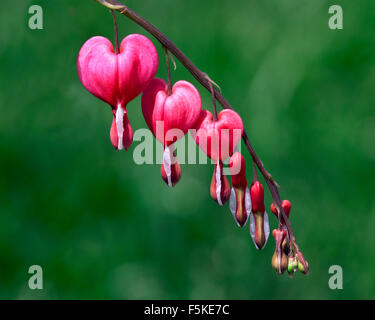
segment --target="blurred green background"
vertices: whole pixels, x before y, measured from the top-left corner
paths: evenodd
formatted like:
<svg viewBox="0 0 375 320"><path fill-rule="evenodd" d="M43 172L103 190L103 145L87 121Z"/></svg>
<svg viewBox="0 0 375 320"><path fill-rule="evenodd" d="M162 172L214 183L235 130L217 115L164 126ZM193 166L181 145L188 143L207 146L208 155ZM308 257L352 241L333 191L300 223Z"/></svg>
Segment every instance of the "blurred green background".
<svg viewBox="0 0 375 320"><path fill-rule="evenodd" d="M292 279L275 274L270 264L274 248L273 237L262 252L255 250L247 226L240 230L235 224L228 207L220 208L209 197L209 188L213 165L183 165L183 178L174 189L167 188L161 179L159 165L137 166L133 161L134 143L128 152L115 152L109 140L109 129L112 117L109 107L88 93L78 81L75 62L80 48L89 37L101 35L114 40L111 12L91 0L3 1L0 19L0 298L11 299L270 299L375 299L374 249L375 207L375 4L373 0L352 1L248 0L183 1L123 0L126 4L164 31L195 63L220 85L225 96L241 115L250 138L266 167L282 186L281 195L293 201L291 220L300 246L311 266L311 273L308 277L298 274ZM328 7L333 4L341 4L344 11L344 29L336 31L328 29ZM28 267L35 264L42 266L44 273L44 289L32 291L28 287ZM44 10L44 30L28 29L28 7L38 3ZM174 80L185 79L199 87L204 106L211 109L210 96L180 64L172 76ZM330 265L341 265L344 273L344 290L330 290L328 286ZM138 98L128 105L129 117L134 130L145 127ZM118 16L120 39L131 33L147 33L126 18ZM158 75L165 78L164 59L161 55ZM267 192L267 209L272 200ZM271 227L277 227L272 216ZM152 38L160 53L160 45Z"/></svg>

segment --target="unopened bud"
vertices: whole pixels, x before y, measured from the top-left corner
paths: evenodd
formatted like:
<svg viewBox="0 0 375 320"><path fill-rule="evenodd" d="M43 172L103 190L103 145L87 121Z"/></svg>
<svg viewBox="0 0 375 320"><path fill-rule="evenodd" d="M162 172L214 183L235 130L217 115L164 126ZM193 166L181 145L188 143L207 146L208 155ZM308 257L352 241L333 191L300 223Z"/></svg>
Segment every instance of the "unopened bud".
<svg viewBox="0 0 375 320"><path fill-rule="evenodd" d="M264 191L263 187L259 181L256 181L252 183L250 190L252 206L252 213L250 217L250 233L256 248L260 250L264 248L267 242L270 232L268 215L265 211L264 202Z"/></svg>
<svg viewBox="0 0 375 320"><path fill-rule="evenodd" d="M252 208L253 212L260 211L260 212L264 212L265 211L264 200L264 190L262 184L258 181L256 181L251 184L250 192L251 191Z"/></svg>
<svg viewBox="0 0 375 320"><path fill-rule="evenodd" d="M291 209L291 204L289 200L285 200L283 201L282 202L282 207L284 211L284 212L289 219L289 217ZM278 211L275 205L273 204L271 204L271 211L278 219ZM285 224L284 218L281 215L280 220L280 222L283 227Z"/></svg>
<svg viewBox="0 0 375 320"><path fill-rule="evenodd" d="M294 269L293 258L288 258L288 272L289 274L294 273Z"/></svg>
<svg viewBox="0 0 375 320"><path fill-rule="evenodd" d="M298 267L298 263L296 257L292 256L294 257L289 257L288 260L288 273L291 275L293 275L297 269Z"/></svg>
<svg viewBox="0 0 375 320"><path fill-rule="evenodd" d="M232 187L231 191L230 200L230 209L236 222L239 227L243 227L246 223L251 212L251 204L250 193L248 188L245 188L245 190Z"/></svg>
<svg viewBox="0 0 375 320"><path fill-rule="evenodd" d="M217 162L215 165L214 173L211 181L210 192L212 199L216 202L221 206L223 206L228 200L230 196L231 190L230 192L230 187L228 181L226 177L223 173L223 166L222 162Z"/></svg>
<svg viewBox="0 0 375 320"><path fill-rule="evenodd" d="M286 234L285 230L275 229L272 233L275 239L276 245L275 251L272 258L272 265L275 271L279 274L283 274L288 268L288 258L286 254L284 252L282 248L282 243L284 240L286 236Z"/></svg>
<svg viewBox="0 0 375 320"><path fill-rule="evenodd" d="M232 178L232 186L230 198L230 209L239 227L243 227L246 223L249 215L251 211L251 205L250 192L248 188L247 188L246 169L245 161L243 157L239 152L235 152L231 157L229 163L229 168Z"/></svg>
<svg viewBox="0 0 375 320"><path fill-rule="evenodd" d="M308 275L309 271L309 266L307 262L304 258L302 253L299 251L296 256L296 258L298 262L298 268L301 273Z"/></svg>

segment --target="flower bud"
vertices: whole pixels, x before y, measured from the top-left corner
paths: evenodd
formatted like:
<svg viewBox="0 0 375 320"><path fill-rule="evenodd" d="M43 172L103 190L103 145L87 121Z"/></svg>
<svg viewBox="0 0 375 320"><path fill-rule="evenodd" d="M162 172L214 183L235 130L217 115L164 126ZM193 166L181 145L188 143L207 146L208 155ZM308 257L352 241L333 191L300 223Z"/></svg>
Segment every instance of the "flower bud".
<svg viewBox="0 0 375 320"><path fill-rule="evenodd" d="M297 260L295 256L292 256L288 258L288 272L291 278L293 275L296 271L298 267L298 263Z"/></svg>
<svg viewBox="0 0 375 320"><path fill-rule="evenodd" d="M251 190L252 208L253 213L254 211L265 212L264 199L264 190L262 184L258 181L256 181L251 184Z"/></svg>
<svg viewBox="0 0 375 320"><path fill-rule="evenodd" d="M289 274L294 272L294 262L293 264L294 259L293 257L289 257L288 260L288 272Z"/></svg>
<svg viewBox="0 0 375 320"><path fill-rule="evenodd" d="M288 258L287 256L284 252L282 248L282 244L286 236L286 234L285 230L275 229L274 229L272 233L275 239L276 245L275 251L272 258L272 265L275 271L279 274L283 274L288 268Z"/></svg>
<svg viewBox="0 0 375 320"><path fill-rule="evenodd" d="M243 227L246 223L248 219L249 215L251 211L251 203L250 192L247 186L246 171L245 159L243 157L239 152L235 152L231 157L229 161L229 169L232 176L232 186L230 198L230 209L236 221L238 226Z"/></svg>
<svg viewBox="0 0 375 320"><path fill-rule="evenodd" d="M163 158L163 162L161 166L161 176L162 178L169 187L172 187L180 180L181 176L181 168L174 154L173 150L173 146L172 145L165 148Z"/></svg>
<svg viewBox="0 0 375 320"><path fill-rule="evenodd" d="M286 238L283 243L283 248L284 252L288 255L290 250L289 243L289 234L285 224L284 218L281 216L279 220L280 220L280 224L281 228L285 230L287 234ZM282 207L287 217L289 218L290 213L291 209L291 204L289 200L285 200L283 201L282 202ZM271 204L271 210L278 219L278 211L274 204Z"/></svg>
<svg viewBox="0 0 375 320"><path fill-rule="evenodd" d="M212 199L216 202L221 206L223 206L228 200L230 196L230 187L228 181L226 177L223 173L223 163L220 161L215 164L215 167L213 176L211 181L210 192Z"/></svg>
<svg viewBox="0 0 375 320"><path fill-rule="evenodd" d="M307 262L304 258L302 252L299 251L296 256L296 258L298 262L298 268L301 273L308 275L309 271L309 266Z"/></svg>
<svg viewBox="0 0 375 320"><path fill-rule="evenodd" d="M252 213L250 217L250 233L256 248L260 250L264 248L267 242L270 232L268 215L265 211L264 200L264 191L260 181L256 181L251 184L250 192L251 196L252 209Z"/></svg>
<svg viewBox="0 0 375 320"><path fill-rule="evenodd" d="M282 202L282 207L287 217L289 218L290 213L291 209L291 204L289 200L285 200L283 201ZM271 204L271 208L272 214L273 212L278 219L278 211L274 204ZM280 219L281 217L280 221L281 225L285 225L285 222L283 217L281 215Z"/></svg>

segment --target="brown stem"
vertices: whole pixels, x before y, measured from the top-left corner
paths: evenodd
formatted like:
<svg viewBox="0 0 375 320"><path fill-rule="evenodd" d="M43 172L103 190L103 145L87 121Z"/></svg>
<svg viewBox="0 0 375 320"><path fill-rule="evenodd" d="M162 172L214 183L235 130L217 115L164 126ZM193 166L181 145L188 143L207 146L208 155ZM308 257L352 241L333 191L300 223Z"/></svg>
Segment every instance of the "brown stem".
<svg viewBox="0 0 375 320"><path fill-rule="evenodd" d="M212 85L207 74L197 68L187 56L166 36L158 29L142 17L125 5L116 0L96 0L97 2L110 9L118 11L136 23L152 35L177 58L196 79L201 85L211 92L211 87ZM277 209L281 214L284 219L292 243L296 253L299 251L291 224L282 207L278 190L279 186L270 173L265 168L262 162L256 153L245 131L244 130L242 138L253 160L259 169L267 184L272 195L273 200ZM213 88L214 95L219 103L226 109L234 109L219 91Z"/></svg>
<svg viewBox="0 0 375 320"><path fill-rule="evenodd" d="M119 44L118 29L117 22L115 14L115 13L111 8L111 12L113 17L114 25L115 41L115 53L118 54L119 54L120 50L119 49Z"/></svg>
<svg viewBox="0 0 375 320"><path fill-rule="evenodd" d="M169 53L167 47L163 46L165 52L166 64L167 74L168 86L168 90L167 94L170 95L172 94L172 87L171 74L170 70Z"/></svg>
<svg viewBox="0 0 375 320"><path fill-rule="evenodd" d="M253 181L255 182L259 180L258 177L256 166L254 160L253 163Z"/></svg>
<svg viewBox="0 0 375 320"><path fill-rule="evenodd" d="M211 79L208 78L209 85L211 94L212 95L213 111L213 120L216 121L218 120L218 117L216 105L216 101L215 94L213 86Z"/></svg>

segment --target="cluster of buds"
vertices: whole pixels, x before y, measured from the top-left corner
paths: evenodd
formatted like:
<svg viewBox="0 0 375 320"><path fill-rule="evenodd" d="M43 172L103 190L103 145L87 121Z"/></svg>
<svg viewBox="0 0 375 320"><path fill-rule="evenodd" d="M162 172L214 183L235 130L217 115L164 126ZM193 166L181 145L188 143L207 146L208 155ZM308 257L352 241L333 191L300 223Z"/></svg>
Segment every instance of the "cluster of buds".
<svg viewBox="0 0 375 320"><path fill-rule="evenodd" d="M271 205L271 210L278 219L279 221L279 228L272 231L275 239L276 245L275 251L272 260L272 265L276 272L282 274L287 270L291 278L298 269L302 273L307 275L309 272L309 267L307 262L300 251L295 252L295 248L291 248L290 242L291 244L290 236L284 218L274 204ZM291 208L291 202L285 199L282 203L282 207L285 214L288 219L290 214Z"/></svg>
<svg viewBox="0 0 375 320"><path fill-rule="evenodd" d="M232 179L232 186L229 207L238 226L241 227L245 226L248 220L250 220L250 234L256 248L260 250L264 248L267 242L270 233L269 220L268 215L265 209L264 198L264 190L262 185L258 179L257 173L254 166L254 177L249 190L247 184L245 159L237 150L230 158L229 163L229 167ZM303 273L308 275L309 269L308 264L299 250L292 245L291 240L285 219L273 203L271 206L271 212L275 214L279 222L279 228L274 230L272 234L275 240L275 249L271 262L272 266L276 272L281 275L287 270L291 278L297 269ZM282 208L288 220L291 209L291 202L285 199L282 203Z"/></svg>
<svg viewBox="0 0 375 320"><path fill-rule="evenodd" d="M210 195L215 202L223 207L229 199L229 206L236 223L240 227L244 227L249 219L251 237L258 251L265 247L270 234L269 220L264 203L264 189L257 176L257 172L254 165L254 177L249 189L247 181L245 160L240 152L236 151L244 132L242 119L235 111L228 109L223 110L217 115L215 101L215 95L213 91L214 115L209 110L202 110L200 93L192 84L186 81L178 81L172 86L170 76L168 51L166 49L168 82L155 77L159 63L156 49L151 41L142 35L133 34L124 38L119 47L117 42L115 50L110 41L103 37L93 37L82 46L77 61L78 75L84 87L92 94L110 105L113 117L110 133L110 140L115 150L128 149L133 141L133 131L127 115L127 104L142 93L141 105L145 122L157 140L163 145L164 153L160 172L163 180L169 187L174 187L181 177L181 168L176 159L175 143L190 131L194 139L199 146L215 164L210 187ZM273 204L270 209L279 219L279 228L272 231L277 245L272 260L272 266L280 275L287 270L291 275L298 269L307 275L308 265L301 252L292 247L286 223L277 208ZM223 162L228 159L232 188L224 172ZM282 206L288 219L291 207L290 201L283 201Z"/></svg>
<svg viewBox="0 0 375 320"><path fill-rule="evenodd" d="M304 258L301 252L299 252L293 255L289 255L288 260L287 268L289 276L293 278L294 273L298 270L302 273L306 275L308 275L309 271L309 267L308 263Z"/></svg>

